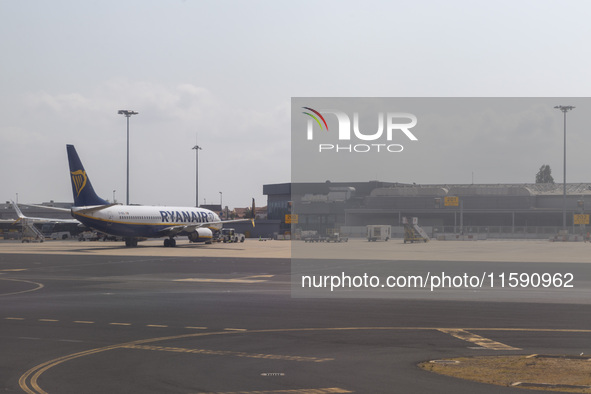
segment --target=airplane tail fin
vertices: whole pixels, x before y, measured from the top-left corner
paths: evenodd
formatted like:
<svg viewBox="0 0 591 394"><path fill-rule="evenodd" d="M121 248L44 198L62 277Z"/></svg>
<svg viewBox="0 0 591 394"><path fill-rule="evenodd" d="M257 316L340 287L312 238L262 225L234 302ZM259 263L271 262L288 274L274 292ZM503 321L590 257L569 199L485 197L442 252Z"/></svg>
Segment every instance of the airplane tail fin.
<svg viewBox="0 0 591 394"><path fill-rule="evenodd" d="M13 223L14 224L15 224L22 220L26 218L15 202L11 200L13 207L18 217Z"/></svg>
<svg viewBox="0 0 591 394"><path fill-rule="evenodd" d="M11 200L13 207L19 218L20 219L26 218L25 217L24 215L18 206L15 202Z"/></svg>
<svg viewBox="0 0 591 394"><path fill-rule="evenodd" d="M75 147L72 145L67 145L67 149L71 180L74 199L74 206L84 206L107 205L108 202L99 197L95 192L77 153Z"/></svg>

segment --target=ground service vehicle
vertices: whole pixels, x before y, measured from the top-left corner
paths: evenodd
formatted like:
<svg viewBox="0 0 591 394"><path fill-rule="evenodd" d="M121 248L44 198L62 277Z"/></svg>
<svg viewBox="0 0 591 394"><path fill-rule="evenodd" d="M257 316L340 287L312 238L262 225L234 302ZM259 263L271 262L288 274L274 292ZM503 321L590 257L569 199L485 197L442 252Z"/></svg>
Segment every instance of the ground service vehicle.
<svg viewBox="0 0 591 394"><path fill-rule="evenodd" d="M326 242L333 242L337 243L344 242L348 242L348 238L340 236L340 233L332 233L334 234L330 234L326 239Z"/></svg>
<svg viewBox="0 0 591 394"><path fill-rule="evenodd" d="M367 238L369 242L374 242L378 240L388 241L391 237L391 225L367 225Z"/></svg>
<svg viewBox="0 0 591 394"><path fill-rule="evenodd" d="M311 234L303 239L305 240L303 241L312 243L317 242L324 242L325 240L325 238L316 233L312 234Z"/></svg>
<svg viewBox="0 0 591 394"><path fill-rule="evenodd" d="M98 234L96 232L92 231L84 231L78 235L78 240L81 241L98 241L100 238Z"/></svg>
<svg viewBox="0 0 591 394"><path fill-rule="evenodd" d="M51 239L56 240L65 240L71 238L71 233L66 231L62 232L55 232L51 234Z"/></svg>
<svg viewBox="0 0 591 394"><path fill-rule="evenodd" d="M223 243L231 242L235 243L240 242L244 242L245 238L244 234L240 233L237 233L234 228L222 228L220 236L221 239Z"/></svg>

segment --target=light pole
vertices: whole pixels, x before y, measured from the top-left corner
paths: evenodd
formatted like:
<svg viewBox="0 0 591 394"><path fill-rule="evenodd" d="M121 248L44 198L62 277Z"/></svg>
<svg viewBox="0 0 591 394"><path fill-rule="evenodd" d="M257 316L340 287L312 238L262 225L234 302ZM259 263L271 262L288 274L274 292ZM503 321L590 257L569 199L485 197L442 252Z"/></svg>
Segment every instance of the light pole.
<svg viewBox="0 0 591 394"><path fill-rule="evenodd" d="M198 201L198 151L203 149L200 146L196 145L191 149L195 150L196 154L196 196L195 194L196 202L196 207L198 207L199 206Z"/></svg>
<svg viewBox="0 0 591 394"><path fill-rule="evenodd" d="M115 196L116 190L113 190L113 203L116 203Z"/></svg>
<svg viewBox="0 0 591 394"><path fill-rule="evenodd" d="M220 196L220 207L222 219L223 219L223 208L222 197L222 193L221 191L219 192Z"/></svg>
<svg viewBox="0 0 591 394"><path fill-rule="evenodd" d="M118 113L124 115L127 119L127 176L126 197L126 205L129 205L129 118L133 115L135 115L139 113L131 110L119 110Z"/></svg>
<svg viewBox="0 0 591 394"><path fill-rule="evenodd" d="M563 230L567 230L566 223L566 118L567 112L575 108L574 106L555 106L554 108L559 110L563 112L564 116L564 152L563 175Z"/></svg>

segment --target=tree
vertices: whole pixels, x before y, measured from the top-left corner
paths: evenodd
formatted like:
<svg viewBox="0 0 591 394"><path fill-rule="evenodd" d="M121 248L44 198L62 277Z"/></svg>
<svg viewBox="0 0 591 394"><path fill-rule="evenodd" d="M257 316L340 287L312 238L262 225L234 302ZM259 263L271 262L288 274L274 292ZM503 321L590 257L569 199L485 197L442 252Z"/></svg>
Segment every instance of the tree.
<svg viewBox="0 0 591 394"><path fill-rule="evenodd" d="M545 183L554 184L554 180L551 174L551 169L549 165L542 165L539 171L536 175L536 179L535 183Z"/></svg>
<svg viewBox="0 0 591 394"><path fill-rule="evenodd" d="M244 213L243 217L246 218L251 218L253 217L252 213L252 209L249 207L247 207L244 212Z"/></svg>

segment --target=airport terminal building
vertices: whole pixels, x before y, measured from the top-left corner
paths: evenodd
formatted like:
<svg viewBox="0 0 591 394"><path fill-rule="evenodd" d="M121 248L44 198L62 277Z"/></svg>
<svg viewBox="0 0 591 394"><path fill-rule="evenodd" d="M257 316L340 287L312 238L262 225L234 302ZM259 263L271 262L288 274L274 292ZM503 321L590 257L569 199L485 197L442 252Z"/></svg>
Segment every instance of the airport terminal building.
<svg viewBox="0 0 591 394"><path fill-rule="evenodd" d="M322 234L336 231L349 236L364 236L366 225L377 224L391 225L395 234L402 235L402 217L417 217L421 226L433 237L445 234L473 234L483 238L551 238L563 228L563 202L565 203L566 227L570 234L586 234L589 226L585 207L591 211L591 183L566 184L566 198L563 198L563 184L501 184L425 185L394 183L374 181L366 182L327 182L321 183L291 183L264 185L263 192L268 198L268 218L281 220L281 231L291 231L296 238L299 231L315 230Z"/></svg>

